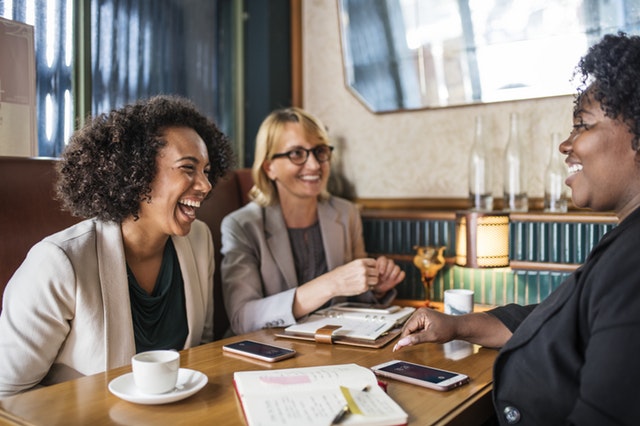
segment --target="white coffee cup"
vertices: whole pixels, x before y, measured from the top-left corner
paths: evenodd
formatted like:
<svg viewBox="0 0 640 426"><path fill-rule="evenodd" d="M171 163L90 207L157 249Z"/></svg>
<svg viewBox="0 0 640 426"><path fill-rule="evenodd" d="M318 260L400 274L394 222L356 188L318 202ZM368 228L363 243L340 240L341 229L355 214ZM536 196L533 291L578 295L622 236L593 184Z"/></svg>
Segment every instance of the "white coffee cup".
<svg viewBox="0 0 640 426"><path fill-rule="evenodd" d="M134 382L138 389L145 393L152 394L161 394L173 390L176 386L180 364L180 355L177 351L171 350L155 350L136 354L132 358L132 366Z"/></svg>
<svg viewBox="0 0 640 426"><path fill-rule="evenodd" d="M473 312L474 304L474 293L472 290L464 289L450 289L444 291L444 312L451 315L461 315Z"/></svg>

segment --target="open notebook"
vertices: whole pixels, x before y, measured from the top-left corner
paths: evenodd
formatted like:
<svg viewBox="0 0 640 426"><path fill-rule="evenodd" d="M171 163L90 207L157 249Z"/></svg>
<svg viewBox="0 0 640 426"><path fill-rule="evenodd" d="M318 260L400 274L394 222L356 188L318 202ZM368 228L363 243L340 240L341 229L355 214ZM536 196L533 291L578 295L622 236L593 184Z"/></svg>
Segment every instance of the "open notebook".
<svg viewBox="0 0 640 426"><path fill-rule="evenodd" d="M383 346L395 337L400 332L399 328L416 309L412 307L404 307L390 313L384 311L376 312L372 310L365 312L354 312L341 310L334 308L329 308L313 313L306 320L285 328L284 333L276 334L281 337L298 338L308 340L317 340L318 331L330 329L331 340L324 343L336 343L351 344L360 346L377 347Z"/></svg>
<svg viewBox="0 0 640 426"><path fill-rule="evenodd" d="M346 414L340 422L341 425L366 425L370 426L405 425L408 421L408 414L380 387L373 372L367 368L354 364L344 364L274 370L234 372L234 385L246 419L249 426L300 426L325 426L330 425L338 413L345 410Z"/></svg>

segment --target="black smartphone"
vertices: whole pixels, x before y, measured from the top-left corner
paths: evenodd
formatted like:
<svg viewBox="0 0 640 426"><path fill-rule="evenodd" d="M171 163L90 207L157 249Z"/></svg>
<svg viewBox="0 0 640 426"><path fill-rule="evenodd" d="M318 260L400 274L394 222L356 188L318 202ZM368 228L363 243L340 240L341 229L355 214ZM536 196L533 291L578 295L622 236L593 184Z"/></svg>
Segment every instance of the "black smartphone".
<svg viewBox="0 0 640 426"><path fill-rule="evenodd" d="M462 374L404 361L394 360L371 367L375 374L382 376L441 391L446 391L462 385L469 382L468 376Z"/></svg>
<svg viewBox="0 0 640 426"><path fill-rule="evenodd" d="M330 309L341 311L356 312L368 313L381 314L389 314L394 313L400 311L401 307L399 306L389 306L383 307L383 306L370 303L346 302L334 305L329 308Z"/></svg>
<svg viewBox="0 0 640 426"><path fill-rule="evenodd" d="M267 344L250 340L245 340L237 342L223 345L223 350L231 353L243 355L264 361L271 362L275 362L292 357L296 354L295 350Z"/></svg>

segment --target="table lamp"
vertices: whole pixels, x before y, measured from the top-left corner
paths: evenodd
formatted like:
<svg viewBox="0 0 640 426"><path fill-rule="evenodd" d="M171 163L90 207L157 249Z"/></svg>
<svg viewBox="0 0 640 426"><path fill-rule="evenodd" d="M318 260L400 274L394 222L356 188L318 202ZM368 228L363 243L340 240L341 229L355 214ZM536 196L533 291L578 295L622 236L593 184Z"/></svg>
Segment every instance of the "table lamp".
<svg viewBox="0 0 640 426"><path fill-rule="evenodd" d="M505 267L509 265L509 214L500 212L463 211L456 213L455 231L456 235L456 258L455 263L460 266L472 268L482 268Z"/></svg>

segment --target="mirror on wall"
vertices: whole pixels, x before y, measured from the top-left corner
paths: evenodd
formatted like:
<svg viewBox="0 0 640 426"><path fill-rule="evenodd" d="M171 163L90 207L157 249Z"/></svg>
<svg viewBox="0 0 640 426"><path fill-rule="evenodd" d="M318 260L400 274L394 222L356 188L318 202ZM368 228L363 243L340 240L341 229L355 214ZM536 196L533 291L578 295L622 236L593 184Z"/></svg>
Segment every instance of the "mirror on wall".
<svg viewBox="0 0 640 426"><path fill-rule="evenodd" d="M640 0L338 0L345 79L347 86L370 110L376 113L554 96L574 93L575 88L571 80L575 66L587 49L605 34L620 31L640 33Z"/></svg>

